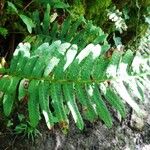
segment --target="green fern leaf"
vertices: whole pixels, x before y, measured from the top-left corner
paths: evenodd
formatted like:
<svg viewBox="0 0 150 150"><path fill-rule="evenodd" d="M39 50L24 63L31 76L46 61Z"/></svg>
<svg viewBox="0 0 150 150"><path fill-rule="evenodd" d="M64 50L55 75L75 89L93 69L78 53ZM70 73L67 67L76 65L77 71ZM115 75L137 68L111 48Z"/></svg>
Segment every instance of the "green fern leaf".
<svg viewBox="0 0 150 150"><path fill-rule="evenodd" d="M75 101L74 93L74 89L73 84L64 84L63 87L64 97L69 109L70 109L71 112L75 122L78 128L82 130L84 127L84 125L83 120L79 111L77 105Z"/></svg>
<svg viewBox="0 0 150 150"><path fill-rule="evenodd" d="M112 117L111 117L106 105L102 99L101 95L99 93L99 89L97 85L89 85L87 88L90 98L94 103L95 104L94 106L97 113L100 119L102 119L107 126L107 127L111 127L112 125Z"/></svg>
<svg viewBox="0 0 150 150"><path fill-rule="evenodd" d="M131 97L123 83L124 82L118 81L120 82L115 83L117 82L112 82L112 85L113 87L122 99L128 103L140 116L141 111L140 107L138 105Z"/></svg>
<svg viewBox="0 0 150 150"><path fill-rule="evenodd" d="M31 33L32 33L32 28L36 26L35 25L31 18L30 18L26 16L21 14L22 15L19 15L21 19L25 24L27 27L28 32Z"/></svg>
<svg viewBox="0 0 150 150"><path fill-rule="evenodd" d="M39 85L39 101L41 110L45 118L46 123L48 128L51 129L54 123L54 118L52 112L50 111L49 104L49 83L47 82L41 81Z"/></svg>
<svg viewBox="0 0 150 150"><path fill-rule="evenodd" d="M84 85L78 84L75 85L75 86L77 98L81 104L83 108L82 107L83 111L83 116L84 114L85 118L91 121L93 121L97 119L97 116L96 111L93 106L95 104L88 98L88 94L87 96Z"/></svg>
<svg viewBox="0 0 150 150"><path fill-rule="evenodd" d="M61 85L57 83L52 83L50 86L50 92L52 100L52 105L54 109L55 117L57 117L59 123L60 122L64 122L68 123L68 119L67 117L65 108L63 102L63 98L61 89Z"/></svg>
<svg viewBox="0 0 150 150"><path fill-rule="evenodd" d="M54 42L56 39L57 32L56 32L58 29L58 24L59 23L55 22L52 27L50 34L50 35L52 38Z"/></svg>
<svg viewBox="0 0 150 150"><path fill-rule="evenodd" d="M106 101L107 99L109 103L120 113L123 118L124 118L126 114L125 107L121 99L120 100L120 96L119 98L117 94L116 96L116 94L110 87L106 88L105 86L106 90L105 88L106 92L105 90L104 95L106 99Z"/></svg>
<svg viewBox="0 0 150 150"><path fill-rule="evenodd" d="M26 61L25 65L24 63L23 74L26 76L30 76L32 73L32 67L33 69L38 60L38 58L36 55L34 58L33 56L30 60L29 58L28 61Z"/></svg>
<svg viewBox="0 0 150 150"><path fill-rule="evenodd" d="M12 110L13 105L15 97L14 96L16 95L12 94L13 95L9 94L5 94L3 97L3 106L4 114L7 116L9 116Z"/></svg>
<svg viewBox="0 0 150 150"><path fill-rule="evenodd" d="M71 21L69 17L64 21L64 22L62 26L61 34L60 39L63 40L64 40L65 37L64 37L67 33L70 26Z"/></svg>
<svg viewBox="0 0 150 150"><path fill-rule="evenodd" d="M10 80L9 85L8 84L7 89L4 89L6 94L4 94L3 103L4 114L7 116L9 116L12 110L16 94L16 89L20 79L18 77L14 77L13 79L13 76Z"/></svg>
<svg viewBox="0 0 150 150"><path fill-rule="evenodd" d="M74 34L75 35L77 30L79 26L80 24L81 26L81 24L84 20L85 19L81 16L72 26L69 31L68 35L66 35L65 40L66 42L70 42L72 38L73 36L74 38Z"/></svg>
<svg viewBox="0 0 150 150"><path fill-rule="evenodd" d="M5 76L4 75L2 79L1 77L0 83L1 87L0 85L0 90L3 92L5 92L10 84L11 83L11 79L10 81L11 77L6 75Z"/></svg>
<svg viewBox="0 0 150 150"><path fill-rule="evenodd" d="M50 18L50 6L51 5L47 4L47 8L44 15L43 26L42 24L43 29L43 33L46 35L49 34Z"/></svg>
<svg viewBox="0 0 150 150"><path fill-rule="evenodd" d="M104 80L102 79L106 78L106 71L110 60L102 56L101 57L97 59L94 63L92 77L93 75L93 79L98 80L99 79L100 80Z"/></svg>
<svg viewBox="0 0 150 150"><path fill-rule="evenodd" d="M34 12L33 13L32 17L34 21L36 24L36 28L34 29L36 33L41 34L42 33L41 29L41 25L40 20L39 11L37 10Z"/></svg>
<svg viewBox="0 0 150 150"><path fill-rule="evenodd" d="M28 105L29 117L30 123L32 127L36 127L38 125L40 118L39 103L39 97L37 93L38 91L39 81L33 80L32 80L29 85L29 96Z"/></svg>

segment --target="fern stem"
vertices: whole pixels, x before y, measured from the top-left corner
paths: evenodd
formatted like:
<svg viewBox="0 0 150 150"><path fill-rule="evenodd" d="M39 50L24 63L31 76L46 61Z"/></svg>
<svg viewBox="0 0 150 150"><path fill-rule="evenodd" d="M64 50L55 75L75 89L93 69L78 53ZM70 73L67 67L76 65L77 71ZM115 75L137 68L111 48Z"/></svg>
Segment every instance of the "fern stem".
<svg viewBox="0 0 150 150"><path fill-rule="evenodd" d="M21 75L13 74L9 74L9 71L5 69L0 68L2 69L0 69L0 74L4 75L5 74L6 76L6 72L8 76L23 78L30 80L36 80L40 81L44 80L45 81L49 81L51 83L58 83L65 84L70 83L85 84L99 83L106 82L115 81L121 78L116 77L118 76L111 78L106 78L98 80L99 79L82 80L84 79L74 80L62 79L58 80L50 78L50 76L46 77L40 77L42 78L35 77L29 76L31 77ZM128 76L129 77L124 76L126 77L122 80L125 80L125 78L131 78L129 79L135 78L142 77L150 75L150 72L144 72L146 73L142 73Z"/></svg>

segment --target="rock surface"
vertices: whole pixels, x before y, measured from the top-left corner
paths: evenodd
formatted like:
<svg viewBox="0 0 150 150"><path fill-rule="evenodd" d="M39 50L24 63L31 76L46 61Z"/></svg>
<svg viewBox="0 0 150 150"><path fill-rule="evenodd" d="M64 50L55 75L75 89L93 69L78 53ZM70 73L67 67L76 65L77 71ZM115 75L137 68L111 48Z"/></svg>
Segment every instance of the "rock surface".
<svg viewBox="0 0 150 150"><path fill-rule="evenodd" d="M70 131L67 135L62 134L59 130L49 131L43 129L42 133L42 137L37 138L34 143L31 142L26 139L18 137L12 136L6 136L0 137L0 150L10 149L15 150L150 150L150 125L146 122L142 131L138 131L133 129L128 126L129 122L127 121L120 126L119 124L115 124L111 129L106 128L101 122L99 122L92 124L86 123L86 127L84 131L80 131L75 127L73 123L71 124Z"/></svg>

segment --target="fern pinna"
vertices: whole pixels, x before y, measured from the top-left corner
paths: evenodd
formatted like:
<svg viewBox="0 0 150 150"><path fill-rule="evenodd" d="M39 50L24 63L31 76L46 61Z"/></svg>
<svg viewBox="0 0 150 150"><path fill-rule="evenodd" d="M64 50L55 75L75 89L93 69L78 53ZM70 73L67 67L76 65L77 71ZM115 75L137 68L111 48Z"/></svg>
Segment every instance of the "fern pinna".
<svg viewBox="0 0 150 150"><path fill-rule="evenodd" d="M112 117L108 108L106 102L110 104L124 119L126 112L125 107L125 103L128 103L138 114L142 114L142 112L138 105L133 99L134 95L139 99L144 100L144 86L148 86L150 71L150 57L144 58L137 53L135 55L130 49L124 53L115 50L110 58L107 57L106 53L109 48L109 46L106 40L106 36L100 29L93 26L90 22L86 25L90 28L89 33L85 30L76 33L78 26L79 28L80 23L76 23L71 29L66 28L68 23L69 22L65 21L61 30L56 37L62 40L53 40L49 43L45 42L36 48L31 46L29 43L20 43L14 53L9 68L1 68L0 73L1 73L0 82L0 90L3 94L2 99L4 115L9 116L12 110L14 105L17 101L21 103L24 97L28 97L28 108L29 118L31 126L35 127L38 125L42 112L49 130L56 123L62 123L69 124L68 115L71 113L74 120L78 128L82 130L84 127L84 123L83 118L88 120L93 121L99 118L110 128L112 125ZM82 39L88 38L90 32L92 33L88 43ZM72 34L70 30L74 31ZM91 38L93 41L91 44Z"/></svg>

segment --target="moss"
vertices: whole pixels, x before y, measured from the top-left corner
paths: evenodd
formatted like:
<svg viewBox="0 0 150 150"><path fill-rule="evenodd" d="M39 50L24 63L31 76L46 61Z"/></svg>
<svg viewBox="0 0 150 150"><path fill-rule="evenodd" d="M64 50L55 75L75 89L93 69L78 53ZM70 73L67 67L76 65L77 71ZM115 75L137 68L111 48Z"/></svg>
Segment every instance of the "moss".
<svg viewBox="0 0 150 150"><path fill-rule="evenodd" d="M88 18L91 19L93 19L94 16L94 18L97 17L100 19L101 15L104 16L102 15L106 14L106 10L111 4L111 0L107 0L103 1L105 0L100 0L90 1L86 0L87 8L89 9L86 9L87 14L86 12Z"/></svg>
<svg viewBox="0 0 150 150"><path fill-rule="evenodd" d="M95 23L96 24L100 26L101 25L106 21L106 9L112 4L111 0L96 0L92 1L86 0L80 0L76 1L70 1L71 8L70 10L73 20L77 18L81 15L85 16L85 18L89 20L93 20Z"/></svg>
<svg viewBox="0 0 150 150"><path fill-rule="evenodd" d="M73 20L77 20L75 19L79 18L79 16L83 15L84 17L85 13L85 11L86 5L85 7L84 3L78 2L80 3L75 3L72 5L70 10L72 10L70 12L73 19Z"/></svg>

